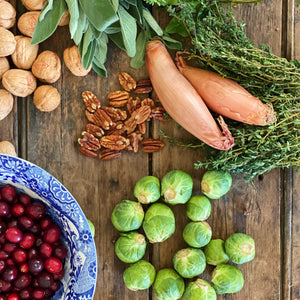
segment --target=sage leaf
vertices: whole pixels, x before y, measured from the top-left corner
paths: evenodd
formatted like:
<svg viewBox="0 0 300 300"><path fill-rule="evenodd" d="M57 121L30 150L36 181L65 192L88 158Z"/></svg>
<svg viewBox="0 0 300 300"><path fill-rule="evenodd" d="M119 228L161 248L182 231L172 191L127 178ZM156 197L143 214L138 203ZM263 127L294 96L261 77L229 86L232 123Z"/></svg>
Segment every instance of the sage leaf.
<svg viewBox="0 0 300 300"><path fill-rule="evenodd" d="M128 8L128 13L133 17L136 19L137 23L141 26L143 25L143 10L144 6L142 5L142 1L138 1L136 5L131 5L129 9Z"/></svg>
<svg viewBox="0 0 300 300"><path fill-rule="evenodd" d="M117 22L113 24L112 25L105 29L105 33L110 34L114 34L120 32L121 32L121 27L119 22Z"/></svg>
<svg viewBox="0 0 300 300"><path fill-rule="evenodd" d="M84 12L91 23L99 31L103 31L110 25L118 20L114 7L111 2L110 0L100 0L96 1L86 0L79 0L79 2Z"/></svg>
<svg viewBox="0 0 300 300"><path fill-rule="evenodd" d="M65 12L67 8L65 1L66 0L53 0L53 9L48 11L43 20L38 19L34 32L31 42L31 44L37 44L42 42L52 35L54 31L55 31L62 16Z"/></svg>
<svg viewBox="0 0 300 300"><path fill-rule="evenodd" d="M121 28L121 32L123 39L124 45L128 56L132 57L135 55L136 51L136 45L137 29L136 20L121 6L119 6L118 10L118 14L120 21Z"/></svg>
<svg viewBox="0 0 300 300"><path fill-rule="evenodd" d="M144 8L143 11L143 16L146 21L149 25L156 33L157 35L161 36L163 35L163 31L162 29L152 15L148 9Z"/></svg>
<svg viewBox="0 0 300 300"><path fill-rule="evenodd" d="M175 18L172 18L165 29L166 32L170 34L178 34L183 37L188 37L189 35L183 22L177 18L173 17Z"/></svg>
<svg viewBox="0 0 300 300"><path fill-rule="evenodd" d="M71 37L73 39L79 24L79 10L78 1L76 0L65 0L66 3L70 14L69 28Z"/></svg>
<svg viewBox="0 0 300 300"><path fill-rule="evenodd" d="M162 38L164 41L166 45L169 49L180 50L182 49L182 44L181 42L170 37L166 35L163 35Z"/></svg>
<svg viewBox="0 0 300 300"><path fill-rule="evenodd" d="M110 34L109 37L114 43L117 47L125 51L126 51L126 48L124 44L123 37L121 31L113 34Z"/></svg>
<svg viewBox="0 0 300 300"><path fill-rule="evenodd" d="M86 30L86 27L88 23L86 16L82 10L82 9L79 4L78 8L79 10L79 17L77 25L77 28L75 32L73 37L73 41L74 41L76 45L79 45L80 41L81 42L83 35Z"/></svg>
<svg viewBox="0 0 300 300"><path fill-rule="evenodd" d="M93 70L99 75L103 77L107 77L107 70L104 65L99 65L94 62L93 61L92 67L93 65Z"/></svg>
<svg viewBox="0 0 300 300"><path fill-rule="evenodd" d="M129 9L130 5L128 2L120 0L120 4L127 10Z"/></svg>
<svg viewBox="0 0 300 300"><path fill-rule="evenodd" d="M88 69L92 63L94 56L96 48L96 40L94 39L92 40L91 40L86 50L85 51L84 55L82 57L82 64L85 69Z"/></svg>
<svg viewBox="0 0 300 300"><path fill-rule="evenodd" d="M49 0L49 2L48 0L41 11L40 15L39 16L40 20L42 21L47 13L51 10L53 9L53 0Z"/></svg>
<svg viewBox="0 0 300 300"><path fill-rule="evenodd" d="M111 0L111 2L115 12L118 10L119 2L119 0Z"/></svg>
<svg viewBox="0 0 300 300"><path fill-rule="evenodd" d="M137 69L138 69L144 65L145 61L145 51L146 45L150 38L150 36L148 32L146 31L141 31L138 36L137 38L136 47L136 52L135 56L131 59L130 64L131 67Z"/></svg>

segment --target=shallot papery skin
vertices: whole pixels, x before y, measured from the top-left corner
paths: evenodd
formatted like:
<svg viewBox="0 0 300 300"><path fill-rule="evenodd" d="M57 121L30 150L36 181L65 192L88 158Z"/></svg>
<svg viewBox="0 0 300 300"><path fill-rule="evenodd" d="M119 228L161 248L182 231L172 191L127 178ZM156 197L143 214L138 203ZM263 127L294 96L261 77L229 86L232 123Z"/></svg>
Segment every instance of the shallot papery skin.
<svg viewBox="0 0 300 300"><path fill-rule="evenodd" d="M270 106L265 104L260 100L252 95L245 89L236 82L230 79L225 78L214 72L187 65L182 56L177 55L176 60L176 64L179 70L192 85L196 90L206 104L212 111L234 120L253 125L266 125L274 123L276 121L276 117L271 105Z"/></svg>
<svg viewBox="0 0 300 300"><path fill-rule="evenodd" d="M220 124L224 132L222 132L205 104L198 93L188 81L178 70L174 62L163 43L159 40L153 40L148 43L146 47L146 65L149 76L154 89L160 101L165 109L172 118L185 129L193 135L211 147L221 150L229 150L234 144L233 138L222 118L220 118Z"/></svg>

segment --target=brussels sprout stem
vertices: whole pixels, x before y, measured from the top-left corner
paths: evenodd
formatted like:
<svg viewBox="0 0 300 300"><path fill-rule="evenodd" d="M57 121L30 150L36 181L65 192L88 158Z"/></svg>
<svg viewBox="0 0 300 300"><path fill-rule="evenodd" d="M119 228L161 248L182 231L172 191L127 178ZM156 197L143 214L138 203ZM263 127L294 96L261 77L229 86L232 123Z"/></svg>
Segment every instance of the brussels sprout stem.
<svg viewBox="0 0 300 300"><path fill-rule="evenodd" d="M176 191L174 189L170 188L169 188L165 191L164 196L166 200L171 200L175 199L176 195Z"/></svg>

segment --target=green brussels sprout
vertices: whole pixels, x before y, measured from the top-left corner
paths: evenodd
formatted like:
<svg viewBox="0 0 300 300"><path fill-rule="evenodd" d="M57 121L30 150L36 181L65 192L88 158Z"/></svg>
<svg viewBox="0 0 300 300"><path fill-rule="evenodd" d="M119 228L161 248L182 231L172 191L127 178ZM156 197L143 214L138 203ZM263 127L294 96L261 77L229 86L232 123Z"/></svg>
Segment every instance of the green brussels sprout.
<svg viewBox="0 0 300 300"><path fill-rule="evenodd" d="M217 266L215 265L223 264L228 262L229 258L225 251L224 245L224 241L220 239L213 239L205 246L204 250L203 250L206 257L206 260L207 264Z"/></svg>
<svg viewBox="0 0 300 300"><path fill-rule="evenodd" d="M95 228L92 222L88 219L87 219L91 232L93 238L94 238L95 232Z"/></svg>
<svg viewBox="0 0 300 300"><path fill-rule="evenodd" d="M156 273L155 269L153 265L147 261L143 260L141 260L131 265L127 268L125 270L123 274L123 279L125 284L127 288L134 291L147 289L153 284L155 277Z"/></svg>
<svg viewBox="0 0 300 300"><path fill-rule="evenodd" d="M212 279L210 280L214 283L214 288L217 294L233 293L237 292L241 290L244 284L244 279L242 274L240 270L235 267L231 265L225 264L221 264L217 266L216 266L212 274Z"/></svg>
<svg viewBox="0 0 300 300"><path fill-rule="evenodd" d="M171 209L166 205L162 203L153 203L148 209L145 214L145 217L143 223L143 228L147 238L151 243L162 242L171 236L175 231L175 218L173 213Z"/></svg>
<svg viewBox="0 0 300 300"><path fill-rule="evenodd" d="M217 298L216 293L213 287L206 281L201 279L197 279L197 280L188 284L183 295L182 300L216 300Z"/></svg>
<svg viewBox="0 0 300 300"><path fill-rule="evenodd" d="M201 222L189 222L185 227L183 231L183 238L188 245L192 247L199 248L200 248L208 244L211 239L212 233L211 227L208 223L204 221L199 221Z"/></svg>
<svg viewBox="0 0 300 300"><path fill-rule="evenodd" d="M160 300L176 300L180 298L183 294L185 287L184 281L182 277L172 269L170 268L165 268L167 269L162 269L157 272L156 278L154 282L153 289L155 296Z"/></svg>
<svg viewBox="0 0 300 300"><path fill-rule="evenodd" d="M114 226L118 231L122 231L125 232L134 230L138 229L141 225L144 217L144 213L142 205L138 202L127 200L123 200L118 204L116 205L112 213L111 220Z"/></svg>
<svg viewBox="0 0 300 300"><path fill-rule="evenodd" d="M193 221L205 221L210 216L211 212L211 203L209 199L202 195L197 195L195 196L194 196L187 202L186 207L186 213L188 218Z"/></svg>
<svg viewBox="0 0 300 300"><path fill-rule="evenodd" d="M156 201L160 198L160 183L158 178L153 176L146 176L142 178L136 183L136 184L134 188L134 195L138 200L139 202L143 204L147 204L152 203Z"/></svg>
<svg viewBox="0 0 300 300"><path fill-rule="evenodd" d="M161 185L161 194L164 198L163 199L166 203L173 204L180 204L178 203L184 204L190 199L192 192L193 185L193 181L190 175L180 170L174 170L169 172L162 178Z"/></svg>
<svg viewBox="0 0 300 300"><path fill-rule="evenodd" d="M203 273L206 267L206 261L205 256L202 250L193 248L185 248L187 249L182 249L176 252L176 253L173 258L173 262L174 268L179 274L180 275L185 278L191 278L199 275Z"/></svg>
<svg viewBox="0 0 300 300"><path fill-rule="evenodd" d="M115 252L118 258L122 261L126 263L133 263L139 260L144 256L146 249L147 243L145 238L144 235L137 232L132 232L128 233L123 233L119 234L121 235L118 239L115 244Z"/></svg>
<svg viewBox="0 0 300 300"><path fill-rule="evenodd" d="M204 194L208 197L212 199L217 199L226 194L229 190L231 186L232 182L232 178L230 174L228 172L224 171L219 171L214 170L210 171L206 171L203 176L201 182L201 189Z"/></svg>
<svg viewBox="0 0 300 300"><path fill-rule="evenodd" d="M248 235L241 233L233 233L225 242L225 251L231 261L237 264L241 264L253 260L255 256L255 243L253 239L253 238Z"/></svg>

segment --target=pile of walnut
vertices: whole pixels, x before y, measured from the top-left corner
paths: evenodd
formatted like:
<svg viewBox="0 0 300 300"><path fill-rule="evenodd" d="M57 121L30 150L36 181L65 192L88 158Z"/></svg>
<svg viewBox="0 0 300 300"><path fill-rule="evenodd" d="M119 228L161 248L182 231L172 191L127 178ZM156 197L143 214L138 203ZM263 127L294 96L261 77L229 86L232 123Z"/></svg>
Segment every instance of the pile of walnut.
<svg viewBox="0 0 300 300"><path fill-rule="evenodd" d="M82 133L82 137L78 139L79 146L79 151L86 156L95 158L99 156L100 160L106 160L121 157L121 150L137 152L141 142L142 146L142 150L147 153L151 153L159 151L164 147L164 143L158 139L148 138L142 138L146 131L146 122L152 119L163 121L168 120L164 107L155 105L155 101L149 98L140 99L137 94L149 94L152 90L152 86L150 80L141 80L136 82L128 73L123 72L119 74L119 81L124 90L115 91L108 94L109 106L102 106L98 98L91 91L85 91L81 94L86 108L85 112L86 118L90 122L86 124L85 129Z"/></svg>

